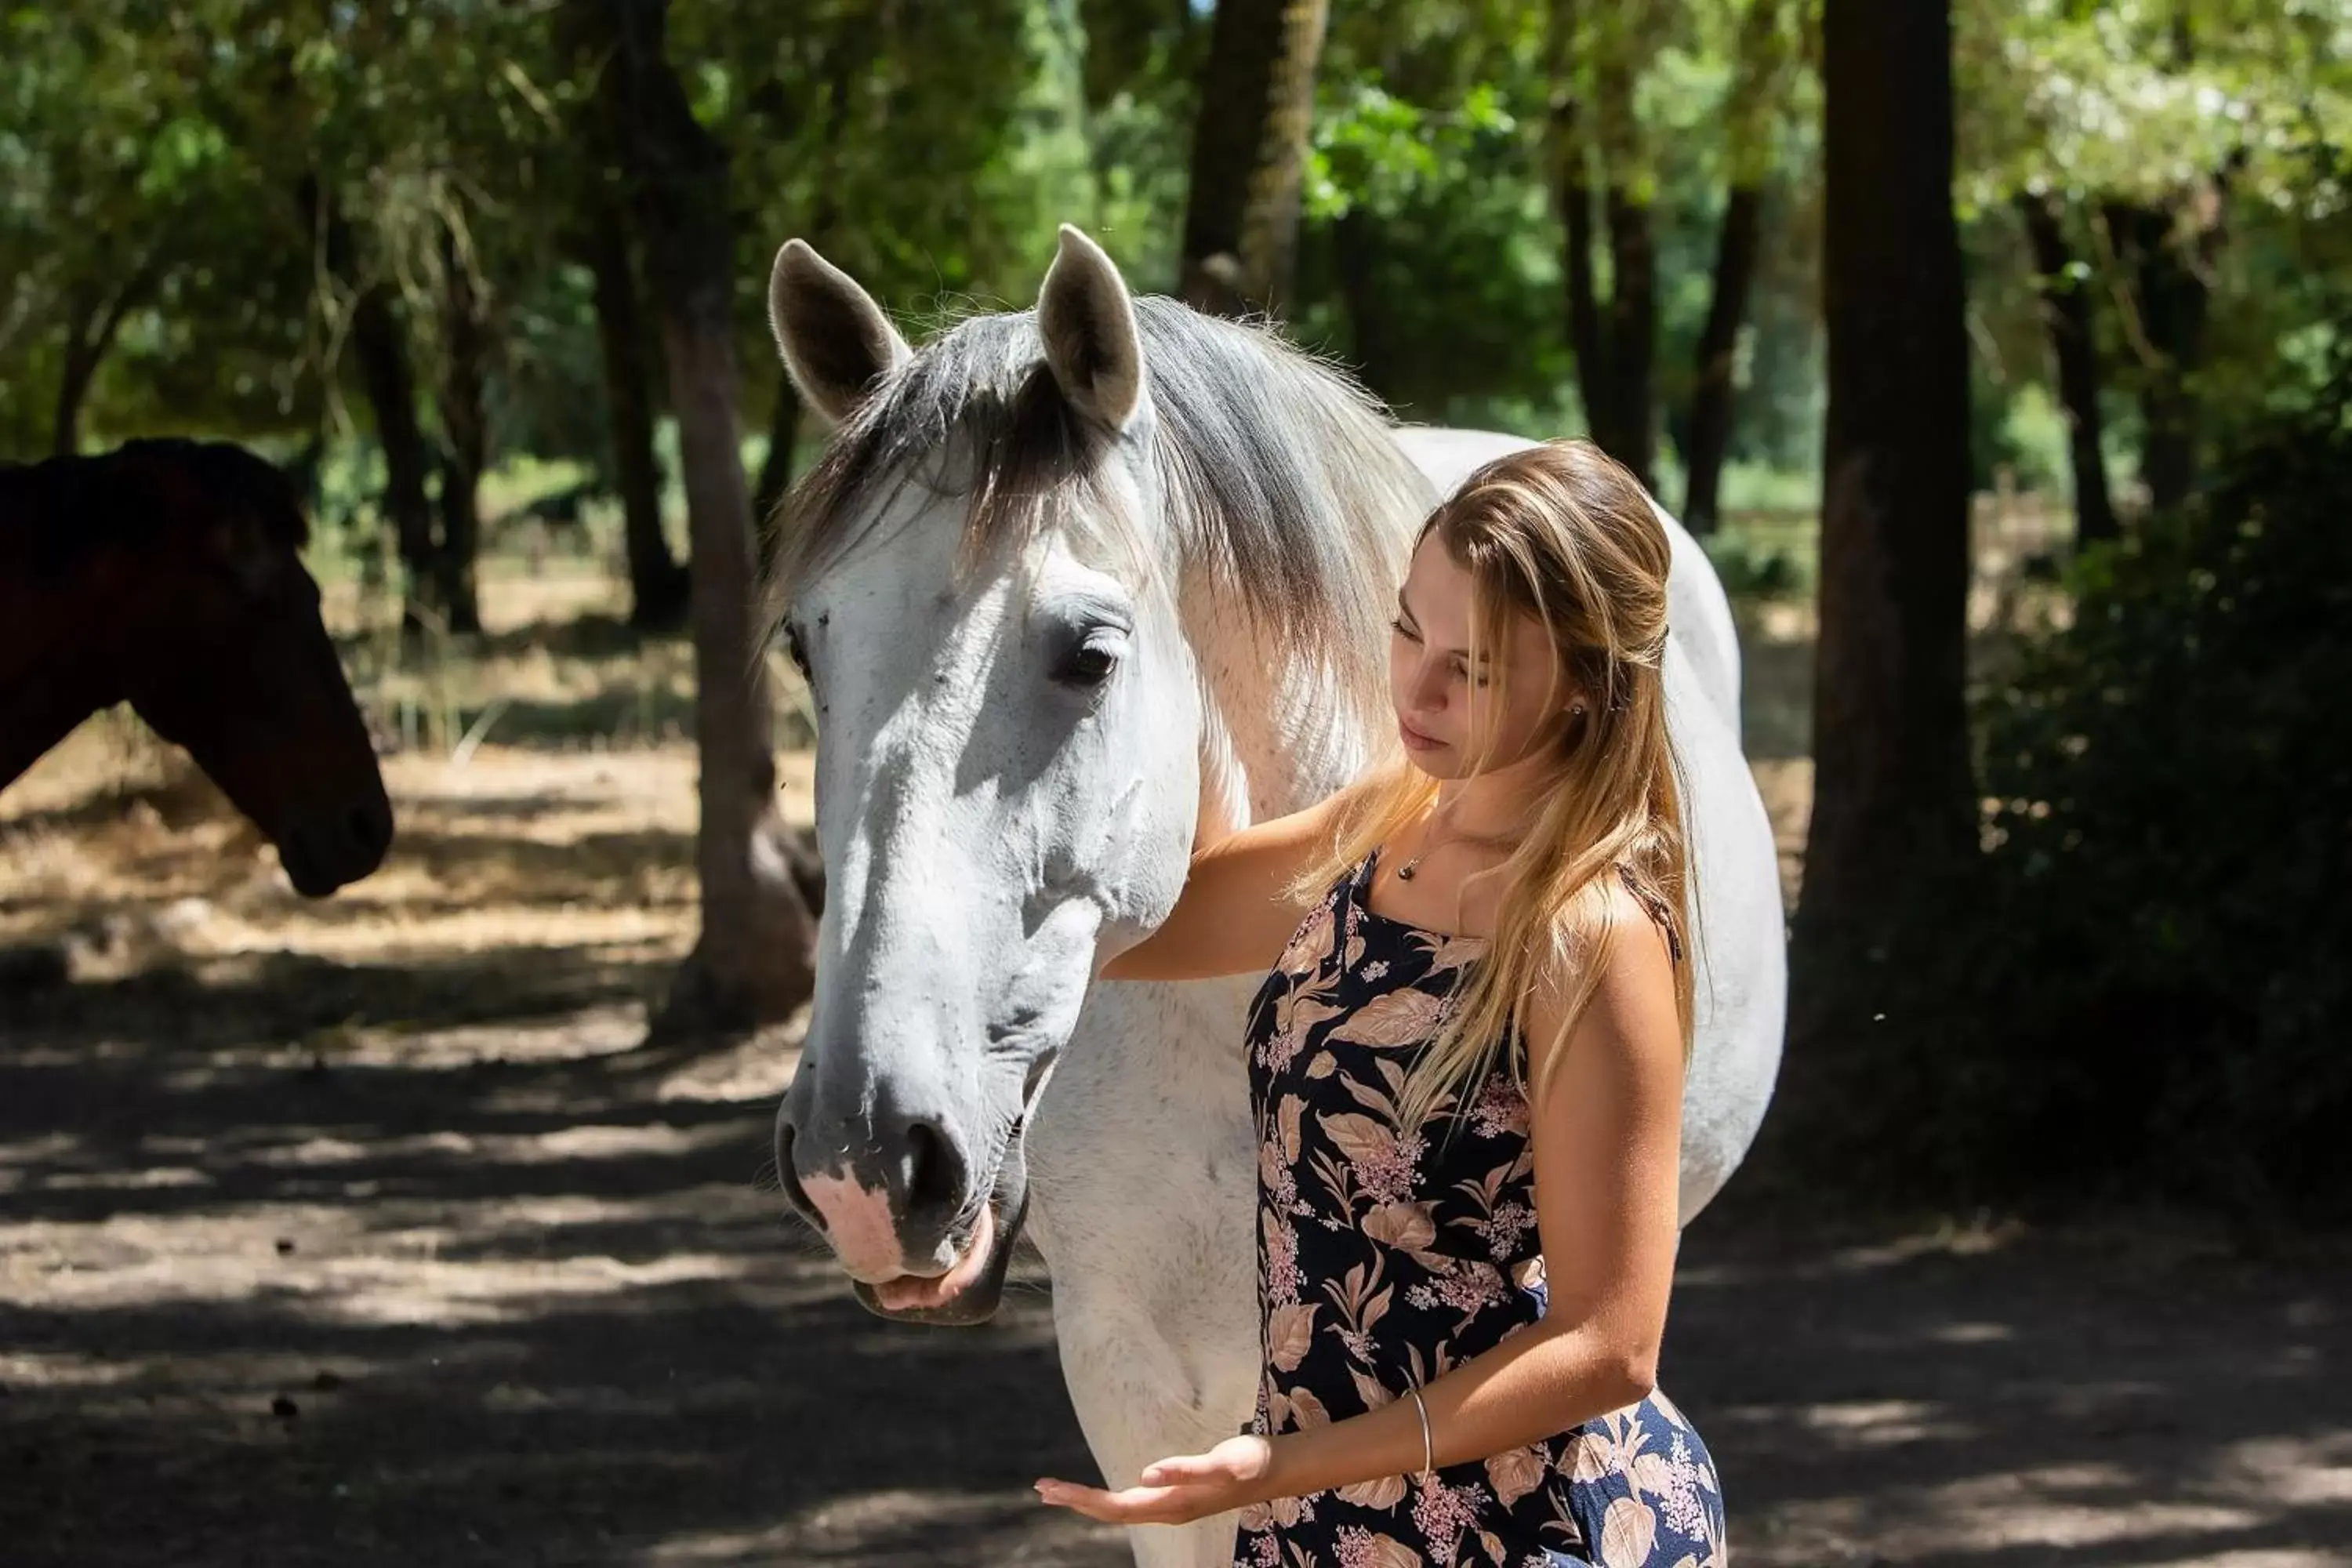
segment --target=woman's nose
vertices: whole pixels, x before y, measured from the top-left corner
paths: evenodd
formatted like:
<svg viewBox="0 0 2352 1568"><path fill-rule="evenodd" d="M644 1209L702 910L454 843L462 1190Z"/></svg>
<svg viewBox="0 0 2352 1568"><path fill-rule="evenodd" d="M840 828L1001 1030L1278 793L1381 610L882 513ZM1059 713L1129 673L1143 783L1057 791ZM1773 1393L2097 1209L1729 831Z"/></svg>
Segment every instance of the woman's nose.
<svg viewBox="0 0 2352 1568"><path fill-rule="evenodd" d="M1433 711L1444 708L1446 694L1447 672L1443 665L1424 661L1416 668L1410 689L1415 710L1419 711Z"/></svg>

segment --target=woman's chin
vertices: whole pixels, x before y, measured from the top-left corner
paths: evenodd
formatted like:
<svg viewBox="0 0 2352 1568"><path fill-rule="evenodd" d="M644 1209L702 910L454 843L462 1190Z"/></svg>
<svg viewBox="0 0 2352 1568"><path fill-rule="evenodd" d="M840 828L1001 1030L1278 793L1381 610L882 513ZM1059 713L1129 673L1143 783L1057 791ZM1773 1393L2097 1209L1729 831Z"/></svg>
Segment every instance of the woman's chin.
<svg viewBox="0 0 2352 1568"><path fill-rule="evenodd" d="M1449 781L1461 775L1457 754L1452 747L1435 745L1425 748L1407 746L1402 751L1404 757L1416 770L1435 781Z"/></svg>

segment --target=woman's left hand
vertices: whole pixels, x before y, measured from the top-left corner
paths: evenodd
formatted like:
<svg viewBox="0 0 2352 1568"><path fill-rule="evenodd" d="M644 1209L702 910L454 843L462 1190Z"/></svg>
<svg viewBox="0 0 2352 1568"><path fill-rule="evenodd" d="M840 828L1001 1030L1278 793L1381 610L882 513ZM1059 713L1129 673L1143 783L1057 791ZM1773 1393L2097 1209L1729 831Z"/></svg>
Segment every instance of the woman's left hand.
<svg viewBox="0 0 2352 1568"><path fill-rule="evenodd" d="M1108 1523L1180 1525L1268 1500L1274 1451L1267 1437L1244 1434L1224 1440L1204 1454L1165 1458L1144 1468L1135 1486L1115 1492L1049 1479L1034 1483L1041 1500Z"/></svg>

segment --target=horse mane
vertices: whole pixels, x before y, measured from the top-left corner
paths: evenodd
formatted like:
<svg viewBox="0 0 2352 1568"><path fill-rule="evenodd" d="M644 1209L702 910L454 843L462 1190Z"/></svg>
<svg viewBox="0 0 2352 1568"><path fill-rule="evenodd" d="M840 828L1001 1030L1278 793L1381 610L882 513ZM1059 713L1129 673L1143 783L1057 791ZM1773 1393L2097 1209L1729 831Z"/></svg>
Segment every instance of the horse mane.
<svg viewBox="0 0 2352 1568"><path fill-rule="evenodd" d="M177 437L146 437L131 440L107 454L51 457L30 464L0 462L0 548L19 555L33 571L50 577L69 573L103 550L142 547L171 528L196 526L215 517L241 514L257 525L270 546L299 552L309 542L309 526L291 480L276 465L237 443Z"/></svg>
<svg viewBox="0 0 2352 1568"><path fill-rule="evenodd" d="M961 550L965 562L1080 514L1082 503L1140 540L1109 480L1112 456L1125 442L1141 440L1178 545L1181 580L1206 579L1234 595L1259 628L1339 678L1342 691L1379 693L1386 640L1380 635L1412 526L1436 500L1426 479L1393 442L1381 407L1343 374L1263 329L1205 315L1172 300L1135 299L1150 416L1124 437L1109 433L1071 407L1045 363L1034 310L971 316L928 344L845 422L824 457L780 507L781 549L770 579L771 616L780 621L796 582L865 535L897 489L933 466L932 487L969 495Z"/></svg>

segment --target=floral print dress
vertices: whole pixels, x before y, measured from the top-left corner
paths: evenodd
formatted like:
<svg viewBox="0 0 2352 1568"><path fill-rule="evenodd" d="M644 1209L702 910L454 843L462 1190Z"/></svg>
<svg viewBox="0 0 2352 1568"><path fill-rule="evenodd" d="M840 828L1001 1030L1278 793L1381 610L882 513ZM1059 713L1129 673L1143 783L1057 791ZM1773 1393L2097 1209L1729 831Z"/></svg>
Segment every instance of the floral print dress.
<svg viewBox="0 0 2352 1568"><path fill-rule="evenodd" d="M1453 984L1484 951L1484 939L1442 934L1373 912L1367 900L1377 852L1304 919L1252 1006L1248 1037L1252 1101L1260 1142L1258 1238L1263 1371L1253 1431L1265 1436L1325 1425L1389 1404L1540 1320L1545 1309L1526 1099L1500 1066L1467 1101L1444 1100L1419 1127L1400 1128L1397 1104L1409 1066L1440 1025ZM1250 1508L1242 1513L1235 1568L1717 1568L1727 1562L1720 1488L1706 1447L1680 1411L1662 1393L1528 1447L1438 1470L1431 1480L1398 1476Z"/></svg>

